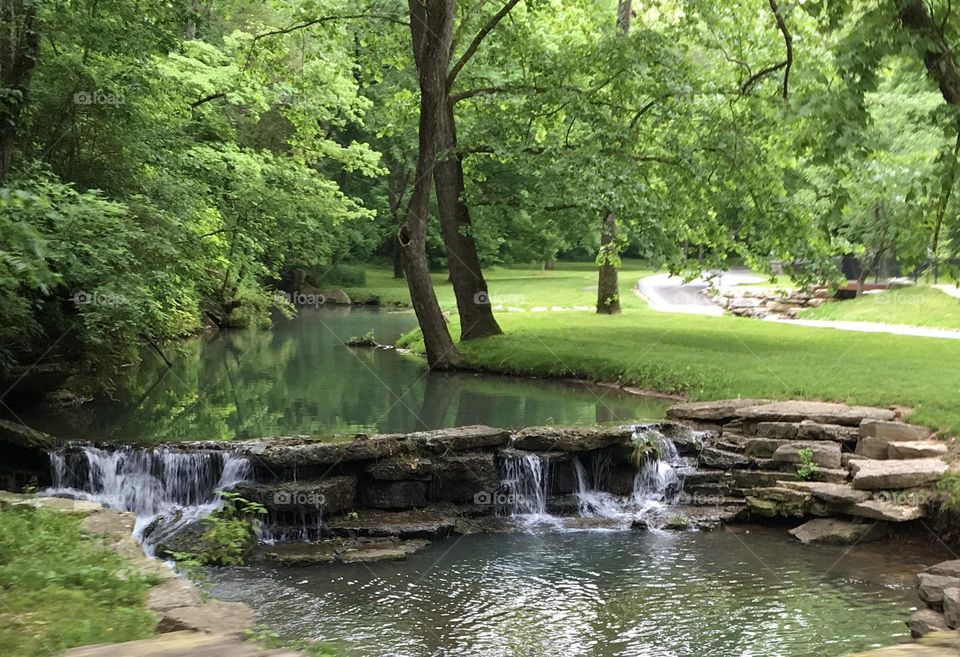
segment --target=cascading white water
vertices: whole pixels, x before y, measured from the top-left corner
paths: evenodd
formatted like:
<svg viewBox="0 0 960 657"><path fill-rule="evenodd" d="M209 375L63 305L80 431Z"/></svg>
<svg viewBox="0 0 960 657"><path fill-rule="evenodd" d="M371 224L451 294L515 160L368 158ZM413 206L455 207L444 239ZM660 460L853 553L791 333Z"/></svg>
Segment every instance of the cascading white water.
<svg viewBox="0 0 960 657"><path fill-rule="evenodd" d="M549 462L533 453L503 458L500 462L500 486L506 491L503 498L492 500L498 507L513 515L547 516L546 505ZM500 492L495 497L500 498Z"/></svg>
<svg viewBox="0 0 960 657"><path fill-rule="evenodd" d="M143 544L146 552L151 555L158 543L208 515L221 506L219 492L232 488L248 479L252 473L249 460L225 451L204 451L190 452L166 448L144 449L125 447L113 450L86 446L81 448L71 448L51 453L52 486L40 494L96 501L112 509L134 512L137 517L134 534Z"/></svg>

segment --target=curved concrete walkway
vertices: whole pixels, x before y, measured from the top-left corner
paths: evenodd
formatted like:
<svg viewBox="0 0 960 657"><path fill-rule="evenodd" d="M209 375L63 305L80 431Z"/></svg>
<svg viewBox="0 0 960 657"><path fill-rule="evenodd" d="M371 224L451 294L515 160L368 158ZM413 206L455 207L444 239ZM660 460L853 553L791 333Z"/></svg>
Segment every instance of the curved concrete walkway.
<svg viewBox="0 0 960 657"><path fill-rule="evenodd" d="M765 278L745 270L733 270L716 276L709 282L705 276L684 283L682 278L665 273L651 275L638 281L635 293L645 299L653 311L716 316L724 315L724 310L704 293L710 284L731 286L762 282ZM881 333L917 337L948 339L960 339L960 330L943 329L873 322L796 319L767 317L764 321L803 326L811 328L831 329L865 333ZM939 289L952 296L960 298L960 289L950 285L939 285Z"/></svg>

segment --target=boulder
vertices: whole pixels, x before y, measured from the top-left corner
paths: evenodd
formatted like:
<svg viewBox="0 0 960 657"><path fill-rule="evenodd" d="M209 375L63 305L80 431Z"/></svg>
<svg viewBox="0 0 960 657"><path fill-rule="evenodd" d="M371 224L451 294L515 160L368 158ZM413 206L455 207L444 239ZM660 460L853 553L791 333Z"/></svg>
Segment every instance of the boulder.
<svg viewBox="0 0 960 657"><path fill-rule="evenodd" d="M755 399L735 399L731 400L725 400L698 402L688 402L676 404L667 409L666 416L670 419L715 422L723 422L737 417L737 411L742 408L767 403L767 400Z"/></svg>
<svg viewBox="0 0 960 657"><path fill-rule="evenodd" d="M905 522L918 519L926 516L923 506L909 505L902 505L880 500L870 500L843 507L841 511L849 515L882 521L895 522Z"/></svg>
<svg viewBox="0 0 960 657"><path fill-rule="evenodd" d="M889 452L889 441L884 438L868 436L862 437L858 440L855 450L855 454L867 459L887 460Z"/></svg>
<svg viewBox="0 0 960 657"><path fill-rule="evenodd" d="M736 452L724 450L713 447L705 447L700 453L700 463L701 467L705 467L723 469L728 469L749 466L753 460L741 454Z"/></svg>
<svg viewBox="0 0 960 657"><path fill-rule="evenodd" d="M823 482L801 481L779 481L778 486L806 492L812 495L815 499L834 504L854 504L868 500L872 494L868 492L854 489L849 485Z"/></svg>
<svg viewBox="0 0 960 657"><path fill-rule="evenodd" d="M324 299L325 303L340 305L351 305L351 299L343 289L339 288L324 288L322 289L310 288L309 293L306 287L303 292L306 294L322 295Z"/></svg>
<svg viewBox="0 0 960 657"><path fill-rule="evenodd" d="M940 575L936 575L925 572L921 572L917 577L918 586L921 599L930 607L939 610L943 610L944 598L944 590L954 588L960 587L960 578Z"/></svg>
<svg viewBox="0 0 960 657"><path fill-rule="evenodd" d="M429 493L429 498L434 501L461 503L473 503L479 494L488 499L499 488L500 484L495 465L493 453L474 453L454 454L433 459L434 477Z"/></svg>
<svg viewBox="0 0 960 657"><path fill-rule="evenodd" d="M404 509L427 506L427 482L421 481L375 481L364 487L363 496L366 505L373 508L388 509Z"/></svg>
<svg viewBox="0 0 960 657"><path fill-rule="evenodd" d="M819 518L807 522L787 532L792 536L805 544L855 544L868 540L877 540L886 534L887 525L880 523L874 523L854 522L831 518Z"/></svg>
<svg viewBox="0 0 960 657"><path fill-rule="evenodd" d="M933 434L933 430L927 427L912 425L907 423L870 419L861 423L859 427L859 433L861 437L874 437L893 442L904 442L918 440L926 440Z"/></svg>
<svg viewBox="0 0 960 657"><path fill-rule="evenodd" d="M567 427L545 426L525 428L515 434L514 446L518 449L533 451L558 452L580 452L604 448L612 445L630 443L634 432L633 427Z"/></svg>
<svg viewBox="0 0 960 657"><path fill-rule="evenodd" d="M736 416L748 420L759 422L801 422L805 420L821 424L831 424L858 427L864 419L879 420L889 420L895 417L894 411L887 409L813 401L781 401L741 407L736 410Z"/></svg>
<svg viewBox="0 0 960 657"><path fill-rule="evenodd" d="M889 442L888 447L888 459L897 459L934 458L943 456L948 453L948 448L946 444L937 440L927 441L918 440L916 441L899 441Z"/></svg>
<svg viewBox="0 0 960 657"><path fill-rule="evenodd" d="M919 638L931 633L948 629L943 614L937 612L931 609L924 608L913 612L907 624L913 638Z"/></svg>
<svg viewBox="0 0 960 657"><path fill-rule="evenodd" d="M694 455L700 452L707 441L717 437L715 432L699 431L682 425L674 424L665 424L656 427L667 438L672 441L678 451L682 455Z"/></svg>
<svg viewBox="0 0 960 657"><path fill-rule="evenodd" d="M760 422L755 424L755 431L756 435L761 437L780 440L789 440L796 439L799 429L799 424L790 422Z"/></svg>
<svg viewBox="0 0 960 657"><path fill-rule="evenodd" d="M851 467L853 474L852 484L855 488L867 490L883 490L913 488L934 483L947 471L948 467L942 460L934 458L918 459L888 460L881 461L873 460L861 460L852 462Z"/></svg>
<svg viewBox="0 0 960 657"><path fill-rule="evenodd" d="M747 504L751 512L768 517L803 517L808 513L812 500L811 495L806 492L778 486L763 488L759 488L752 491L746 496Z"/></svg>
<svg viewBox="0 0 960 657"><path fill-rule="evenodd" d="M857 440L859 436L859 428L834 424L824 424L808 421L803 421L798 426L797 438L801 440L830 440L838 442L852 442Z"/></svg>
<svg viewBox="0 0 960 657"><path fill-rule="evenodd" d="M960 578L960 559L956 560L945 561L937 564L926 569L924 572L931 574Z"/></svg>
<svg viewBox="0 0 960 657"><path fill-rule="evenodd" d="M960 628L960 588L956 587L948 587L943 589L942 593L944 616L947 626L953 629Z"/></svg>
<svg viewBox="0 0 960 657"><path fill-rule="evenodd" d="M19 423L6 420L0 420L0 444L35 450L50 451L62 445L63 441L48 434L38 431Z"/></svg>
<svg viewBox="0 0 960 657"><path fill-rule="evenodd" d="M366 471L373 479L391 481L416 480L428 480L432 477L433 469L430 459L410 455L389 458L372 463L366 467Z"/></svg>
<svg viewBox="0 0 960 657"><path fill-rule="evenodd" d="M841 449L839 444L825 441L795 441L777 448L772 457L775 462L780 463L798 464L802 462L801 450L812 450L812 462L825 468L836 469L840 468L841 462Z"/></svg>

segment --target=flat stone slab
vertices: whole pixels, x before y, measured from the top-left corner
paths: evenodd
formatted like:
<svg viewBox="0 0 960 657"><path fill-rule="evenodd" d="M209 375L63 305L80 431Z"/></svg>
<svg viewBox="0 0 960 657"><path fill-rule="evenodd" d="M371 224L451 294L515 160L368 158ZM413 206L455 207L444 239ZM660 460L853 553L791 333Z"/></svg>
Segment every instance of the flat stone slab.
<svg viewBox="0 0 960 657"><path fill-rule="evenodd" d="M422 453L434 453L439 454L454 451L469 451L484 448L506 446L510 440L510 432L506 430L482 425L470 425L451 428L397 435L399 439L406 440L415 451Z"/></svg>
<svg viewBox="0 0 960 657"><path fill-rule="evenodd" d="M868 540L876 540L881 538L886 534L887 526L881 523L854 522L831 518L822 518L809 521L787 532L803 544L851 544L858 543Z"/></svg>
<svg viewBox="0 0 960 657"><path fill-rule="evenodd" d="M935 432L927 427L898 422L879 420L866 420L859 425L859 433L861 437L875 437L890 441L898 442L903 441L926 440Z"/></svg>
<svg viewBox="0 0 960 657"><path fill-rule="evenodd" d="M746 407L769 403L769 400L755 399L735 399L725 400L679 403L668 408L666 412L667 418L672 419L714 422L720 422L736 418L738 409Z"/></svg>
<svg viewBox="0 0 960 657"><path fill-rule="evenodd" d="M793 441L776 449L772 457L775 462L782 463L797 464L802 463L801 450L810 450L812 454L811 461L817 465L830 469L838 469L841 465L841 448L839 444L826 441Z"/></svg>
<svg viewBox="0 0 960 657"><path fill-rule="evenodd" d="M714 447L706 447L700 452L699 461L701 467L724 469L743 467L750 465L752 459L740 453L728 450L719 449Z"/></svg>
<svg viewBox="0 0 960 657"><path fill-rule="evenodd" d="M757 405L746 405L736 409L736 416L745 420L760 422L801 422L806 420L816 423L858 427L863 420L892 420L896 415L894 411L887 409L862 406L851 406L843 404L813 401L781 401Z"/></svg>
<svg viewBox="0 0 960 657"><path fill-rule="evenodd" d="M327 526L333 532L340 535L352 535L378 537L396 536L402 538L428 538L443 537L455 532L456 518L428 509L400 512L376 511L364 511L354 518L343 517L330 519Z"/></svg>
<svg viewBox="0 0 960 657"><path fill-rule="evenodd" d="M899 505L879 500L870 500L841 508L841 512L853 516L867 518L875 520L894 522L905 522L918 519L925 516L924 508L920 506L908 505Z"/></svg>
<svg viewBox="0 0 960 657"><path fill-rule="evenodd" d="M935 440L917 440L911 441L888 442L888 459L900 459L933 458L944 456L948 453L948 447L944 442Z"/></svg>
<svg viewBox="0 0 960 657"><path fill-rule="evenodd" d="M578 452L604 448L618 444L625 444L631 440L634 432L633 427L610 427L544 426L524 428L515 434L514 447L523 450L546 452Z"/></svg>
<svg viewBox="0 0 960 657"><path fill-rule="evenodd" d="M247 499L261 504L273 511L284 513L292 513L300 511L314 511L326 514L333 514L353 508L357 500L357 478L353 476L332 476L319 479L300 481L281 481L265 483L248 483L236 487L235 492Z"/></svg>
<svg viewBox="0 0 960 657"><path fill-rule="evenodd" d="M881 461L866 459L851 462L851 469L854 475L852 481L854 488L869 490L883 490L912 488L935 483L949 468L942 460L934 458L918 459L887 460Z"/></svg>
<svg viewBox="0 0 960 657"><path fill-rule="evenodd" d="M872 493L855 489L851 485L823 482L801 481L779 481L778 486L804 491L812 495L815 499L834 504L854 504L868 500Z"/></svg>
<svg viewBox="0 0 960 657"><path fill-rule="evenodd" d="M951 560L939 563L924 570L924 572L936 575L940 575L960 578L960 559L956 560Z"/></svg>
<svg viewBox="0 0 960 657"><path fill-rule="evenodd" d="M866 436L860 438L856 444L855 455L868 459L887 460L889 453L889 441L884 438L872 436Z"/></svg>
<svg viewBox="0 0 960 657"><path fill-rule="evenodd" d="M223 634L192 631L176 631L150 639L113 644L102 644L75 648L63 653L63 657L251 657L303 657L303 653L284 650L262 650L254 646L243 642L233 636Z"/></svg>
<svg viewBox="0 0 960 657"><path fill-rule="evenodd" d="M240 602L228 602L212 599L202 604L173 608L161 612L157 628L161 632L168 632L185 630L215 633L241 635L254 627L254 614L250 607Z"/></svg>

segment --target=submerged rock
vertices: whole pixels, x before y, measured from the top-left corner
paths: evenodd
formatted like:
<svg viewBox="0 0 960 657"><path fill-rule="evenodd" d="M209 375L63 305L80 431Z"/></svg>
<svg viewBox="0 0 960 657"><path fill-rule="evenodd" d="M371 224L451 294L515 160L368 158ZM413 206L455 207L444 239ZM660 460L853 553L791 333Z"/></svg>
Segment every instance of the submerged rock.
<svg viewBox="0 0 960 657"><path fill-rule="evenodd" d="M821 518L809 521L793 529L789 530L789 534L803 543L854 544L870 540L876 540L882 538L887 532L887 525L880 523L853 522L836 519Z"/></svg>

